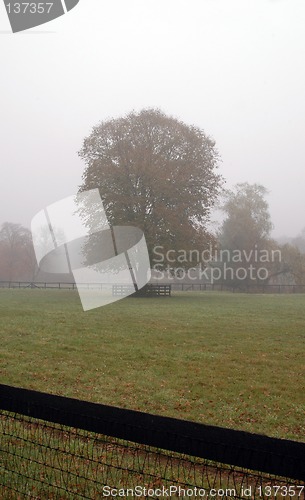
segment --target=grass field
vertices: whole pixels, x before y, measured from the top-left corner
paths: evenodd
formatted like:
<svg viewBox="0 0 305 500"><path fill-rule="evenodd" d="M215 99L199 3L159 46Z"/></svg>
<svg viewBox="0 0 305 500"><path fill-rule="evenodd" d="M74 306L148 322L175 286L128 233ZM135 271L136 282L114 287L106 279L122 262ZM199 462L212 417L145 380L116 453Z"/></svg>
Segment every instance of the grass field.
<svg viewBox="0 0 305 500"><path fill-rule="evenodd" d="M160 414L292 439L305 441L305 295L256 295L221 293L181 293L168 298L128 298L111 305L84 313L76 292L53 290L0 290L1 327L0 370L2 383Z"/></svg>

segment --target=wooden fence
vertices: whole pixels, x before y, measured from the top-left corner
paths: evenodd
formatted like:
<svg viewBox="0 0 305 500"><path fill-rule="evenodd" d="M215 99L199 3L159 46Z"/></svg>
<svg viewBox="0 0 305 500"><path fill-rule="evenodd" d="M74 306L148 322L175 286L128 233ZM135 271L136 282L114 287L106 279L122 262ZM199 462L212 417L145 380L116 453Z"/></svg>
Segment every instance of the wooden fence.
<svg viewBox="0 0 305 500"><path fill-rule="evenodd" d="M151 283L139 290L138 295L142 295L167 296L171 295L171 291L225 291L245 293L263 293L280 294L305 293L305 285L265 284L258 284L239 286L234 286L226 284L214 283L189 283L173 282L171 283ZM52 289L75 290L80 287L90 289L103 289L103 287L109 288L109 284L97 283L84 283L78 284L71 282L44 282L0 281L0 288L13 288ZM114 284L113 289L114 295L126 295L126 287L130 287L130 285L118 284Z"/></svg>

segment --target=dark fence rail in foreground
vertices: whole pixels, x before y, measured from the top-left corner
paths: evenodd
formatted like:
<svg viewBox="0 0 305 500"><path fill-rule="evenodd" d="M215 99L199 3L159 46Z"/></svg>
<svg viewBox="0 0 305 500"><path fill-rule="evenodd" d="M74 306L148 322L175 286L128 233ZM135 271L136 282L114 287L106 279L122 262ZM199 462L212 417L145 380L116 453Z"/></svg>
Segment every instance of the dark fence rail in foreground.
<svg viewBox="0 0 305 500"><path fill-rule="evenodd" d="M266 293L276 294L281 293L285 294L296 293L305 293L305 285L271 284L255 284L244 286L233 286L228 284L218 283L190 283L172 282L170 283L152 283L148 284L148 288L155 292L150 294L145 292L143 295L166 296L170 295L172 291L225 291L245 293ZM111 285L104 283L86 283L78 284L71 282L46 282L0 281L0 288L14 288L51 289L76 290L77 286L92 290L97 289L109 288ZM125 295L127 290L131 285L117 284L112 286L114 295Z"/></svg>
<svg viewBox="0 0 305 500"><path fill-rule="evenodd" d="M95 499L107 496L108 488L127 488L144 487L151 488L150 498L165 497L159 494L152 494L156 489L172 487L171 498L178 498L178 488L205 491L207 499L209 490L220 491L219 495L210 495L216 498L274 498L276 490L282 498L304 498L305 464L305 443L272 438L260 435L165 417L47 394L29 390L0 385L0 437L0 488L1 498L21 498L20 493L26 497L43 499L52 498L82 498Z"/></svg>

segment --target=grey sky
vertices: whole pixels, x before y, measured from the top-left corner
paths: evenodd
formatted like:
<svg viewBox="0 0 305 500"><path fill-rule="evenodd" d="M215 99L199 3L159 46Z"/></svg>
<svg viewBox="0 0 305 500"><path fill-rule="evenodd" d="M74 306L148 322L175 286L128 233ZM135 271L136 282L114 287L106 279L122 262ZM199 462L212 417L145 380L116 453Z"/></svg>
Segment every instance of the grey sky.
<svg viewBox="0 0 305 500"><path fill-rule="evenodd" d="M76 192L84 166L77 155L83 139L100 120L146 107L157 107L187 123L199 126L215 139L222 159L221 171L229 187L238 182L259 182L271 191L268 199L275 228L274 235L297 235L305 225L304 167L305 163L305 0L80 0L79 5L66 15L45 25L23 33L11 34L3 3L0 4L0 79L1 83L0 106L0 160L2 175L0 190L0 223L7 220L29 225L32 217L45 206Z"/></svg>

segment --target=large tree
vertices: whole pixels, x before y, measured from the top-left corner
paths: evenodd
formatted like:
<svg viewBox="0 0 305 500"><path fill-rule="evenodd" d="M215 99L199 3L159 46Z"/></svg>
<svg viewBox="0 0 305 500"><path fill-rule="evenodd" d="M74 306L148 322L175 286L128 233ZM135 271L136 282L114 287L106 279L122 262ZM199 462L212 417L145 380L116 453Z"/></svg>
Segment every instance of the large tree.
<svg viewBox="0 0 305 500"><path fill-rule="evenodd" d="M211 208L214 204L222 182L221 176L217 172L218 154L215 148L215 142L200 129L194 126L190 126L156 109L145 109L139 112L133 112L123 117L104 121L94 127L90 136L85 139L79 154L86 164L80 191L98 188L109 220L112 225L132 225L143 229L151 255L154 246L161 245L165 250L170 249L202 247L207 244L209 236L206 228Z"/></svg>

